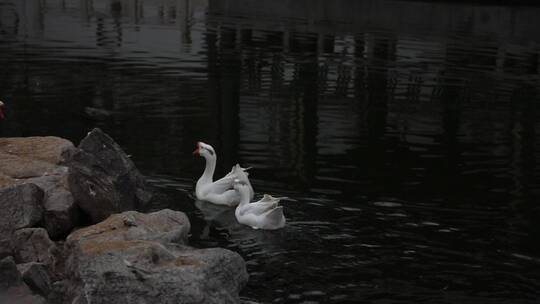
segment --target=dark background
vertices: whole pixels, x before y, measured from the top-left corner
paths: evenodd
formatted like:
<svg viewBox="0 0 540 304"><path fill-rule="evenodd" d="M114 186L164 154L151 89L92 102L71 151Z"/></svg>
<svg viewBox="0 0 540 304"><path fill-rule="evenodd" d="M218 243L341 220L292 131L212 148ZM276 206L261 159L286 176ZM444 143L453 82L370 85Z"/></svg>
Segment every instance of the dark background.
<svg viewBox="0 0 540 304"><path fill-rule="evenodd" d="M183 0L56 0L0 1L0 97L8 107L7 119L1 127L3 136L56 135L78 142L93 126L102 128L120 143L151 182L171 195L173 202L165 207L186 211L193 224L192 243L197 246L222 246L238 252L247 260L251 279L242 296L265 303L341 303L345 302L402 303L537 303L540 296L540 205L540 122L539 118L540 8L531 1L512 2L511 6L501 5L502 1L386 1L364 0L313 1ZM193 183L202 172L203 162L190 154L199 139L213 145L218 153L218 173L225 173L235 162L254 167L250 176L258 195L267 192L292 198L284 203L288 226L276 232L255 231L237 224L231 210L215 208L192 199Z"/></svg>

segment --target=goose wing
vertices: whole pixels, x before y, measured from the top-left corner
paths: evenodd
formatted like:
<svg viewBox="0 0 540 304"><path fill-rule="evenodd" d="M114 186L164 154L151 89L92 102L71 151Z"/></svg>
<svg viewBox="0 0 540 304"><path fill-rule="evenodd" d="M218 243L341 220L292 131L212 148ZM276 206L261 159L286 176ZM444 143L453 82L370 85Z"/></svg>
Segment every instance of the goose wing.
<svg viewBox="0 0 540 304"><path fill-rule="evenodd" d="M261 202L251 203L244 206L242 211L245 213L251 213L249 214L259 215L278 207L278 202L276 201L274 202L267 202L259 203Z"/></svg>
<svg viewBox="0 0 540 304"><path fill-rule="evenodd" d="M218 205L233 206L237 205L239 201L239 199L238 195L235 190L228 190L221 193L210 193L206 195L205 200L207 201Z"/></svg>
<svg viewBox="0 0 540 304"><path fill-rule="evenodd" d="M233 166L230 172L226 175L220 179L213 182L210 187L211 187L210 193L222 193L228 190L233 189L234 181L237 179L249 185L250 190L251 198L253 197L253 189L249 181L247 172L244 171L247 170L238 164Z"/></svg>
<svg viewBox="0 0 540 304"><path fill-rule="evenodd" d="M282 205L272 209L260 215L263 219L261 223L261 228L266 229L272 230L275 229L283 228L285 225L286 220L283 213L283 209Z"/></svg>
<svg viewBox="0 0 540 304"><path fill-rule="evenodd" d="M228 175L210 184L210 193L224 193L225 191L233 189L233 186L235 178L236 177Z"/></svg>

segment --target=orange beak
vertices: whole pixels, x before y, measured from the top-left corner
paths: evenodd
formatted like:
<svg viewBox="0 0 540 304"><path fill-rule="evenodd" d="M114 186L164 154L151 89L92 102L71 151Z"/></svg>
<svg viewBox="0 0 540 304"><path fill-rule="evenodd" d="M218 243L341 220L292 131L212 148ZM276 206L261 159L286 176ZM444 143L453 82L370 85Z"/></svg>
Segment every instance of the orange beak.
<svg viewBox="0 0 540 304"><path fill-rule="evenodd" d="M199 143L197 143L197 147L193 152L192 154L195 155L199 155L200 147Z"/></svg>

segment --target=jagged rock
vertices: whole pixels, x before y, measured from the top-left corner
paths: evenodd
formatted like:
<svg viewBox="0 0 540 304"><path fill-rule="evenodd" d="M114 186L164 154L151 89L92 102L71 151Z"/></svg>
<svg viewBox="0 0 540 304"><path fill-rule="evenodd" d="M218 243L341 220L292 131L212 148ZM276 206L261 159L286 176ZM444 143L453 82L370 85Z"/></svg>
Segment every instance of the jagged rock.
<svg viewBox="0 0 540 304"><path fill-rule="evenodd" d="M39 177L28 179L27 182L37 184L44 192L44 212L43 225L49 234L51 238L56 239L66 235L75 227L80 224L82 215L80 209L75 203L73 196L69 190L68 181L69 169L64 166L58 166L47 175Z"/></svg>
<svg viewBox="0 0 540 304"><path fill-rule="evenodd" d="M133 210L137 207L147 204L152 198L152 193L148 188L144 178L124 151L107 135L99 129L93 129L81 142L78 150L72 156L68 164L71 170L69 177L69 185L75 200L80 207L96 222L103 220L112 214L128 210Z"/></svg>
<svg viewBox="0 0 540 304"><path fill-rule="evenodd" d="M65 302L70 303L189 303L239 303L238 293L248 280L244 261L238 254L224 249L208 249L198 250L179 244L185 242L189 228L189 223L183 213L169 210L163 210L150 214L143 214L136 212L128 212L110 217L103 222L74 232L69 236L65 246L69 255L66 266L68 282L66 287L67 295Z"/></svg>
<svg viewBox="0 0 540 304"><path fill-rule="evenodd" d="M5 240L10 239L11 235L15 230L33 226L41 220L43 215L43 208L42 204L43 196L43 191L35 185L31 184L22 184L0 189L0 220L0 239Z"/></svg>
<svg viewBox="0 0 540 304"><path fill-rule="evenodd" d="M51 241L45 229L41 228L26 228L15 231L12 240L12 246L15 256L16 261L19 263L25 263L34 262L43 263L47 265L52 265L54 261L54 251L56 250L54 242Z"/></svg>
<svg viewBox="0 0 540 304"><path fill-rule="evenodd" d="M76 149L70 141L56 137L27 137L23 138L0 138L0 187L28 183L34 183L44 190L43 205L45 210L44 225L53 239L64 236L68 233L79 223L80 213L69 190L67 180L68 168L61 165Z"/></svg>
<svg viewBox="0 0 540 304"><path fill-rule="evenodd" d="M0 303L19 304L44 304L46 303L45 299L37 295L33 295L29 287L24 283L15 263L12 257L6 257L0 261Z"/></svg>
<svg viewBox="0 0 540 304"><path fill-rule="evenodd" d="M31 262L33 263L18 264L17 267L22 276L23 281L29 286L32 291L46 297L49 293L51 289L51 282L48 273L46 264L40 263L35 263Z"/></svg>

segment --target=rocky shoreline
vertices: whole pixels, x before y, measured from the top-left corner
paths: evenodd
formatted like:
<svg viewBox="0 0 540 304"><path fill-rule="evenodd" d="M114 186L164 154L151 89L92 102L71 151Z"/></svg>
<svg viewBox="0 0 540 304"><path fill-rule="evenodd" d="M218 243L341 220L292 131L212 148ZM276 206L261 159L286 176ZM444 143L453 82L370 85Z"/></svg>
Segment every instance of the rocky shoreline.
<svg viewBox="0 0 540 304"><path fill-rule="evenodd" d="M130 159L110 137L98 129L93 129L76 148L70 141L55 137L0 138L0 275L0 303L48 303L52 304L139 303L240 303L239 293L248 280L245 263L237 253L221 248L197 249L187 246L190 222L184 213L167 209L147 214L136 212L162 197L152 189Z"/></svg>

